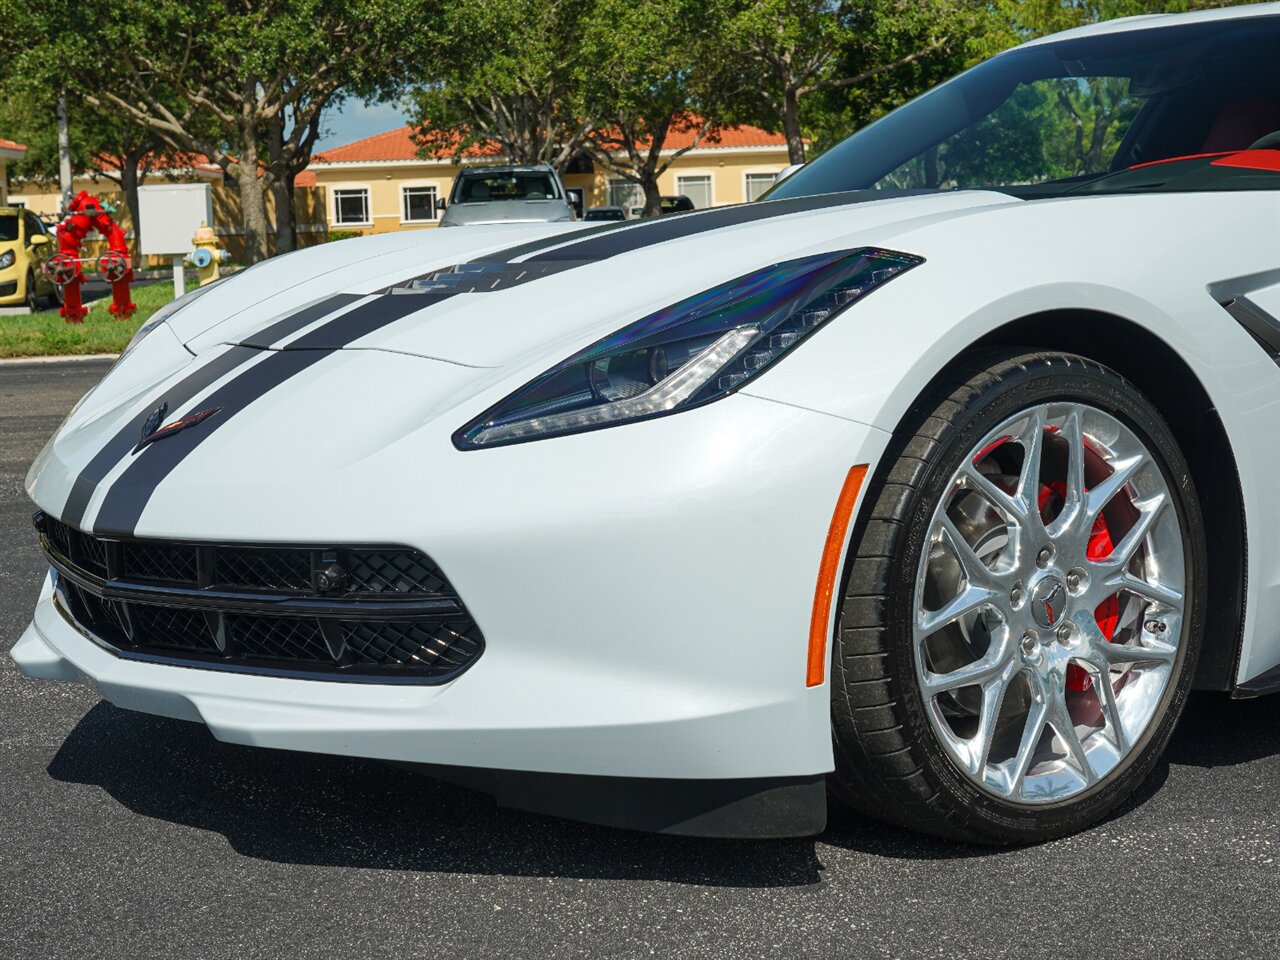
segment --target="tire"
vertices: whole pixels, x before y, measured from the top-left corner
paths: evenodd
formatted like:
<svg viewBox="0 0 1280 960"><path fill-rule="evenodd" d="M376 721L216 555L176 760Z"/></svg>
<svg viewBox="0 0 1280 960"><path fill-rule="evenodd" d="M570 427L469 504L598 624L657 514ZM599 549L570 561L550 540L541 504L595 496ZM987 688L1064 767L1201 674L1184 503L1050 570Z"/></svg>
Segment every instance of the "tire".
<svg viewBox="0 0 1280 960"><path fill-rule="evenodd" d="M39 298L37 294L35 274L29 270L26 279L25 303L29 310L33 313L37 312L39 308Z"/></svg>
<svg viewBox="0 0 1280 960"><path fill-rule="evenodd" d="M916 403L896 435L869 487L846 559L842 606L837 618L831 684L835 764L831 791L856 810L884 821L950 839L1003 845L1040 842L1083 829L1116 809L1147 778L1174 729L1189 692L1204 630L1205 532L1190 471L1168 427L1150 402L1119 374L1083 357L1057 353L1003 351L967 359ZM955 478L983 471L994 456L1026 469L1038 508L1021 527L1010 522L993 561L951 545L958 507L997 518L995 544L1005 516L992 505L1014 481L987 471L990 486ZM1115 610L1137 611L1137 620L1106 632L1102 606L1089 606L1111 583L1109 571L1151 570L1150 551L1181 559L1180 592L1143 579L1140 588L1170 598L1170 607L1119 588ZM1103 471L1127 469L1124 460L1104 461L1100 443L1086 431L1090 423L1109 425L1146 450L1131 484L1106 486ZM950 678L934 661L964 643L976 658L955 670L1015 670L977 686L935 692ZM965 589L986 584L989 562L1002 578L988 606L929 633ZM1064 539L1043 569L1044 547L1029 567L1034 540L1024 530L1056 528ZM956 597L935 607L925 601L948 565L960 570ZM1067 531L1075 523L1075 537L1088 536L1089 562L1066 574ZM1130 715L1104 705L1140 696L1150 713L1141 728L1127 729ZM1070 501L1071 475L1058 487L1044 479L1060 461L1067 475L1079 461L1078 498ZM1036 718L1057 706L1059 685L1066 723L1036 726ZM997 436L995 452L976 446L1024 417L1019 437ZM995 740L1010 744L1022 730L1009 759L996 762ZM1148 651L1161 662L1115 664L1111 658L1145 657ZM1138 483L1169 496L1140 498ZM1178 562L1153 567L1178 579ZM989 698L1000 713L983 728ZM1049 500L1063 500L1051 523ZM1027 714L1020 729L1017 712L1025 701ZM964 500L994 489L990 500ZM1124 541L1124 522L1139 530ZM1094 544L1101 524L1108 543ZM1068 519L1071 503L1087 507ZM1038 436L1041 453L1029 458Z"/></svg>

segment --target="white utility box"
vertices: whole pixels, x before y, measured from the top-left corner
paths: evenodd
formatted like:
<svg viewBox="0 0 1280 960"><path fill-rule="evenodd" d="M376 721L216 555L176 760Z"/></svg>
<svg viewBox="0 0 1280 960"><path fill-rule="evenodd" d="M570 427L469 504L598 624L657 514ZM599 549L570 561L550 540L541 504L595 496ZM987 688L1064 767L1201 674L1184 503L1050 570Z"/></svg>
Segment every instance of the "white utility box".
<svg viewBox="0 0 1280 960"><path fill-rule="evenodd" d="M192 237L202 223L213 224L211 189L208 183L162 183L139 186L139 207L141 234L141 254L146 255L173 256L184 255L193 248Z"/></svg>

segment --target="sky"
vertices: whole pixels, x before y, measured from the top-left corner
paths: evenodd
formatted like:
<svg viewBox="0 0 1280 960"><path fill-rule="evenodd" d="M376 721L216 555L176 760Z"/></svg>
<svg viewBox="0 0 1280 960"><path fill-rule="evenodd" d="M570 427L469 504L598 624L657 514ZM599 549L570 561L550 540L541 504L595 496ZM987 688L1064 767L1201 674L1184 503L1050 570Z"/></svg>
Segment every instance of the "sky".
<svg viewBox="0 0 1280 960"><path fill-rule="evenodd" d="M331 108L325 113L321 138L315 148L317 152L397 128L408 123L407 111L398 103L367 105L359 101L348 101L336 109Z"/></svg>

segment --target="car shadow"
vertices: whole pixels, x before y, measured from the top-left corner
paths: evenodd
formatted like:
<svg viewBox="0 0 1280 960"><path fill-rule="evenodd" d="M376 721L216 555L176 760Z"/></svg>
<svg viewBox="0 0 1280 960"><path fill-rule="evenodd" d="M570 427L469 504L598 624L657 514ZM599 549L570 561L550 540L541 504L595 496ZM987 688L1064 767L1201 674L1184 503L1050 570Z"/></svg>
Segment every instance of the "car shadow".
<svg viewBox="0 0 1280 960"><path fill-rule="evenodd" d="M202 725L129 712L101 701L84 716L49 763L48 772L59 781L98 786L134 814L221 834L243 856L281 863L407 871L613 879L654 879L698 885L748 887L804 886L819 883L821 870L812 839L731 842L630 832L498 808L490 797L395 765L378 762L238 746L217 742Z"/></svg>
<svg viewBox="0 0 1280 960"><path fill-rule="evenodd" d="M128 712L102 701L88 712L60 747L47 771L58 781L96 785L137 815L222 834L241 855L282 863L411 871L614 879L654 879L698 885L746 887L805 886L821 882L822 868L813 840L729 841L641 834L498 808L489 797L386 763L228 745L215 740L202 725ZM1120 817L1157 794L1172 765L1229 766L1280 753L1280 697L1237 702L1220 695L1195 694L1164 756L1139 790L1108 819ZM919 835L870 820L834 804L822 843L879 857L931 860L1001 856L1011 849L974 846Z"/></svg>

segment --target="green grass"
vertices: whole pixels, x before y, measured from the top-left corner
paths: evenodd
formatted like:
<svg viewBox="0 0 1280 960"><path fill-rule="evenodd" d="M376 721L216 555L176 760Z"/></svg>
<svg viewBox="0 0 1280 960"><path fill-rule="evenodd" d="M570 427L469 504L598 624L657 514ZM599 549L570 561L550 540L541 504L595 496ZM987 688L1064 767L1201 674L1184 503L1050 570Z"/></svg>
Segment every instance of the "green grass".
<svg viewBox="0 0 1280 960"><path fill-rule="evenodd" d="M131 294L138 310L128 321L118 321L106 310L112 299L108 296L92 303L82 324L68 324L55 309L41 311L30 315L0 316L0 358L15 357L115 353L122 351L138 328L157 310L174 299L172 282L158 282L134 288ZM196 280L187 281L186 290L195 289Z"/></svg>

